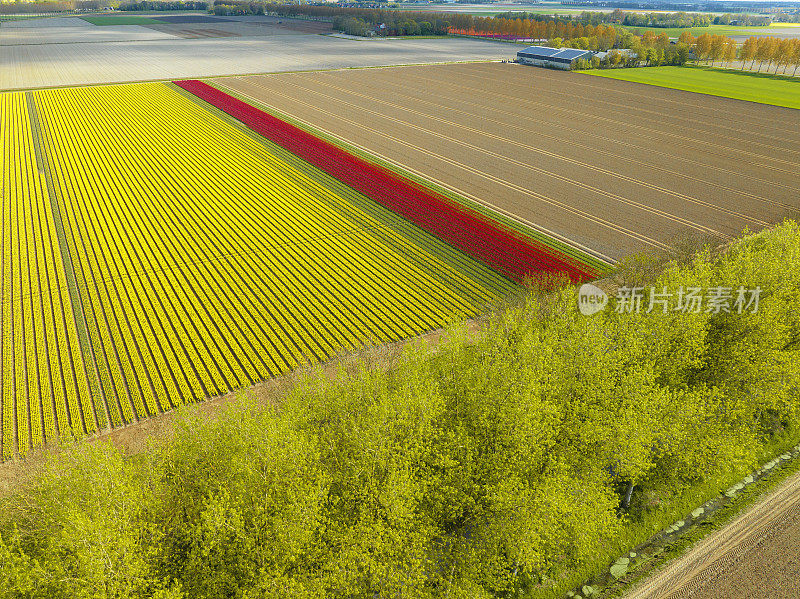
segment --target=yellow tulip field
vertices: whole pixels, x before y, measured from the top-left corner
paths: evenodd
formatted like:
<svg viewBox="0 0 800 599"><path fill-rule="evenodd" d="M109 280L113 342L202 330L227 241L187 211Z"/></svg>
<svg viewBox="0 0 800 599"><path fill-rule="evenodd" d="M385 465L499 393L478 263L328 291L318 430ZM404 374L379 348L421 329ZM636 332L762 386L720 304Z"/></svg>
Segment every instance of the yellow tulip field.
<svg viewBox="0 0 800 599"><path fill-rule="evenodd" d="M69 434L81 435L139 420L186 403L221 394L361 346L409 337L470 314L510 291L513 283L169 83L148 83L0 93L0 134L2 138L2 227L0 249L2 299L0 361L2 365L0 453L3 460Z"/></svg>

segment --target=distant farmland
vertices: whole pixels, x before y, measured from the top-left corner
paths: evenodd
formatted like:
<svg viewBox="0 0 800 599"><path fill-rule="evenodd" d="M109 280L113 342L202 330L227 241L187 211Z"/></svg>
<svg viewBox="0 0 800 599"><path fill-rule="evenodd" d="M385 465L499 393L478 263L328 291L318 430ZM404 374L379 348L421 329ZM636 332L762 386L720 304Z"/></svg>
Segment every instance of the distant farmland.
<svg viewBox="0 0 800 599"><path fill-rule="evenodd" d="M281 74L215 79L215 84L375 155L496 209L616 259L643 249L666 249L678 237L712 237L723 240L745 229L756 230L800 209L800 111L562 72L508 64L486 63Z"/></svg>
<svg viewBox="0 0 800 599"><path fill-rule="evenodd" d="M454 317L470 316L516 287L514 283L416 227L172 85L148 84L0 94L3 145L2 166L4 195L0 255L2 392L0 396L2 458L7 458L70 431L80 434L126 423L187 403L232 390L368 343L384 343L439 327Z"/></svg>

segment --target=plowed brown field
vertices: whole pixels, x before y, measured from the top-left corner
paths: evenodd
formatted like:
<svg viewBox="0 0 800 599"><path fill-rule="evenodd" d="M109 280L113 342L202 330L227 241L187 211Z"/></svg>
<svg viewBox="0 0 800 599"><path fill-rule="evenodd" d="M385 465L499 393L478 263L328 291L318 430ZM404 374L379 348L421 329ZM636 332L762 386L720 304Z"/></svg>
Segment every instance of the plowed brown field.
<svg viewBox="0 0 800 599"><path fill-rule="evenodd" d="M305 123L481 203L612 258L650 248L666 248L678 237L717 237L723 240L748 228L753 231L800 211L800 111L531 67L500 63L479 63L329 71L221 78L211 82L247 99Z"/></svg>

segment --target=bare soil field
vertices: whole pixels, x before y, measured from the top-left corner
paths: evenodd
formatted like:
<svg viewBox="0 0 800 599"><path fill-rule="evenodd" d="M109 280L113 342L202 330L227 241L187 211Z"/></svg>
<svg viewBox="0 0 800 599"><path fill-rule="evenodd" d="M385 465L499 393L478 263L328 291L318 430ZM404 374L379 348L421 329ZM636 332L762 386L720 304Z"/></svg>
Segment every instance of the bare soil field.
<svg viewBox="0 0 800 599"><path fill-rule="evenodd" d="M758 29L749 31L740 35L731 35L731 37L739 43L744 42L748 37L755 36L763 36L776 37L782 39L791 39L800 37L800 26L785 24L784 26L778 27L771 27L766 31Z"/></svg>
<svg viewBox="0 0 800 599"><path fill-rule="evenodd" d="M292 19L283 19L266 16L255 18L233 17L222 18L208 17L197 17L205 20L189 20L189 16L179 17L177 19L168 17L159 18L169 24L147 25L149 29L185 38L208 37L251 37L282 36L304 34L323 34L332 32L332 24L327 22Z"/></svg>
<svg viewBox="0 0 800 599"><path fill-rule="evenodd" d="M0 90L126 82L160 79L194 78L239 74L478 60L499 60L512 57L514 49L505 43L463 39L349 40L315 33L324 28L321 23L310 21L302 24L269 22L261 20L231 17L231 22L208 24L178 24L143 26L96 27L78 19L61 19L62 28L41 26L16 29L0 27ZM74 21L85 23L79 27L63 26ZM31 19L41 24L49 19ZM196 33L182 33L187 29Z"/></svg>
<svg viewBox="0 0 800 599"><path fill-rule="evenodd" d="M753 231L800 211L800 111L512 64L485 63L418 66L219 78L212 82L270 110L282 113L480 203L614 259L649 248L666 249L677 238L693 237L726 239L748 228Z"/></svg>
<svg viewBox="0 0 800 599"><path fill-rule="evenodd" d="M329 33L333 31L331 22L280 17L274 17L273 16L240 16L228 17L229 20L240 25L256 27L270 31L278 32L283 31L287 32L310 33Z"/></svg>
<svg viewBox="0 0 800 599"><path fill-rule="evenodd" d="M688 597L699 599L794 599L800 595L800 474L796 474L726 526L711 534L680 558L669 564L659 573L646 580L626 596L626 599L678 599Z"/></svg>
<svg viewBox="0 0 800 599"><path fill-rule="evenodd" d="M57 19L51 20L63 22L65 26L27 27L10 28L3 25L0 29L0 46L6 47L5 52L11 51L9 47L18 46L35 46L103 43L113 43L167 40L172 39L173 35L168 31L159 31L152 27L145 27L137 25L124 25L97 27L79 19ZM76 22L85 23L89 27L75 25ZM41 23L49 19L35 19ZM168 28L173 26L163 26Z"/></svg>

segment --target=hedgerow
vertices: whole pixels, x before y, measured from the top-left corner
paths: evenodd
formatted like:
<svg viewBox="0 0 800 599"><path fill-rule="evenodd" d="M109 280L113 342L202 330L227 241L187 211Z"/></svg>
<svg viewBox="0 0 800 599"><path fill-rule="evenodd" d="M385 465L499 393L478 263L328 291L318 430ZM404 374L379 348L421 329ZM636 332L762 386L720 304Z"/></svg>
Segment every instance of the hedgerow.
<svg viewBox="0 0 800 599"><path fill-rule="evenodd" d="M647 283L658 289L723 286L761 287L759 310L754 313L616 312L613 299L601 314L581 316L571 285L546 293L535 290L488 314L479 334L471 335L462 323L449 328L446 342L434 350L412 343L392 368L364 367L333 379L309 375L276 406L266 407L243 398L216 418L186 415L172 437L130 458L108 444L80 444L53 454L36 474L0 503L0 586L8 597L432 597L552 596L576 577L632 543L632 529L668 523L669 507L694 489L746 473L779 444L798 437L800 376L800 227L791 220L771 231L743 237L722 253L700 252L687 261L673 261Z"/></svg>

